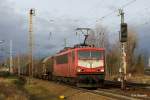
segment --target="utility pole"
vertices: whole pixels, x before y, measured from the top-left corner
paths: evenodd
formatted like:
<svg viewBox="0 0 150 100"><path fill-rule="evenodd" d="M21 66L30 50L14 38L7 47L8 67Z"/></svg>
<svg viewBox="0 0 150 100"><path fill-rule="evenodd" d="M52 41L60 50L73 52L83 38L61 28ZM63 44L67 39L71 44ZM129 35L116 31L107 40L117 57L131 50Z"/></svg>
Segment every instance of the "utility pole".
<svg viewBox="0 0 150 100"><path fill-rule="evenodd" d="M148 62L148 67L150 67L150 56Z"/></svg>
<svg viewBox="0 0 150 100"><path fill-rule="evenodd" d="M20 78L20 58L19 53L17 59L18 71L18 75Z"/></svg>
<svg viewBox="0 0 150 100"><path fill-rule="evenodd" d="M13 72L13 63L12 50L12 40L10 40L10 51L9 56L10 66L9 70L12 75Z"/></svg>
<svg viewBox="0 0 150 100"><path fill-rule="evenodd" d="M126 53L125 48L127 40L127 25L128 24L124 23L124 13L122 9L119 9L119 13L121 17L121 30L120 34L121 32L120 36L121 48L121 55L122 61L120 70L121 74L121 87L123 90L126 89Z"/></svg>
<svg viewBox="0 0 150 100"><path fill-rule="evenodd" d="M29 14L29 41L28 39L29 45L29 82L30 84L30 79L33 75L33 16L35 16L35 10L34 9L30 9Z"/></svg>
<svg viewBox="0 0 150 100"><path fill-rule="evenodd" d="M67 38L64 38L64 47L67 47Z"/></svg>

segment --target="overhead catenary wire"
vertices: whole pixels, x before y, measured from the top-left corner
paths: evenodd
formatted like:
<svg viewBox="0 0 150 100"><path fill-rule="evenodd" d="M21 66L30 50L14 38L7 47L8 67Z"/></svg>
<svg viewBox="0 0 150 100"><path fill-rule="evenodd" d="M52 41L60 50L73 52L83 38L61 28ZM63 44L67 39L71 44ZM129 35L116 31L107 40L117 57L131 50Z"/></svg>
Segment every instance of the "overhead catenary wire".
<svg viewBox="0 0 150 100"><path fill-rule="evenodd" d="M99 18L98 19L97 21L96 19L96 23L98 21L100 20L104 20L105 18L110 17L110 15L114 14L115 13L119 11L117 10L113 10L115 11L110 12L103 16ZM127 7L128 6L129 6L138 0L132 0L128 2L127 3L122 5L122 6L119 7L122 8L122 9ZM78 22L78 20L76 19L74 19L74 22ZM147 24L147 23L148 22L144 23ZM94 23L90 24L93 25L93 24ZM88 26L90 26L89 24ZM52 21L53 21L53 20L52 19Z"/></svg>
<svg viewBox="0 0 150 100"><path fill-rule="evenodd" d="M113 11L105 15L98 19L102 20L108 17L112 14L116 12L118 12L118 10L114 10L116 11ZM133 0L121 6L120 8L122 8L122 9L128 6L138 0Z"/></svg>
<svg viewBox="0 0 150 100"><path fill-rule="evenodd" d="M111 15L118 12L118 8L117 10L112 10L114 11L110 12L103 16L99 18L96 18L98 19L94 22L98 23L100 21L104 20L105 18L112 17L109 15ZM133 0L119 7L119 9L122 9L128 6L137 1L138 0ZM88 27L92 25L94 24L92 23L88 25L86 26Z"/></svg>
<svg viewBox="0 0 150 100"><path fill-rule="evenodd" d="M97 18L96 22L103 20L108 17L111 17L109 16L119 11L117 10L115 10L111 12L106 14L106 15L103 16L99 18ZM124 8L128 6L138 0L133 0L125 4L118 8ZM78 19L74 19L74 22L78 22L79 20ZM49 21L53 21L55 20L51 20ZM91 24L87 26L93 25Z"/></svg>

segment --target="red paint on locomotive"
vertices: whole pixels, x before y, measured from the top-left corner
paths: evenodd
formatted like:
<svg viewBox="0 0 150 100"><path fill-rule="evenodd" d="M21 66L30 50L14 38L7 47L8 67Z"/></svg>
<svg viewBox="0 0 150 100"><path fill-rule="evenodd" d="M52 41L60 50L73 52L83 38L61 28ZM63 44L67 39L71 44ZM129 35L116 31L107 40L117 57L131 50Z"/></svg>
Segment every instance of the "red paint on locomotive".
<svg viewBox="0 0 150 100"><path fill-rule="evenodd" d="M98 73L96 74L103 73L104 73L105 69L104 71L104 64L105 66L104 61L105 63L104 58L104 49L102 48L84 47L86 48L71 48L67 50L65 50L59 53L58 52L54 58L54 65L53 74L54 76L69 77L75 77L73 78L77 77L78 74L93 74ZM81 60L80 57L83 57Z"/></svg>

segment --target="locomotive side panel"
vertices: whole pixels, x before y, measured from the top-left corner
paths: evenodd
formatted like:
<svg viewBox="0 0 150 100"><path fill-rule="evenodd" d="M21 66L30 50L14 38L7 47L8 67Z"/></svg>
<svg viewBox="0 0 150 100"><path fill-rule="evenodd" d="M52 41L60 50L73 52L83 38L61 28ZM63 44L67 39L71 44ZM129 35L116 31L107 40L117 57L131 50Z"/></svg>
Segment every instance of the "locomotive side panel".
<svg viewBox="0 0 150 100"><path fill-rule="evenodd" d="M66 69L67 71L68 61L68 55L66 54L64 55L60 55L55 57L54 70L53 74L56 76L66 76L67 74Z"/></svg>
<svg viewBox="0 0 150 100"><path fill-rule="evenodd" d="M74 70L75 70L75 65L74 67L75 63L74 65L75 61L72 60L75 60L71 57L75 56L71 53L74 51L70 50L66 52L66 53L55 56L54 66L54 70L53 75L55 76L70 77L75 77L76 74Z"/></svg>
<svg viewBox="0 0 150 100"><path fill-rule="evenodd" d="M68 56L69 54L68 58L69 57L68 70L68 77L76 77L76 71L75 58L75 51L73 50L70 52L69 52Z"/></svg>

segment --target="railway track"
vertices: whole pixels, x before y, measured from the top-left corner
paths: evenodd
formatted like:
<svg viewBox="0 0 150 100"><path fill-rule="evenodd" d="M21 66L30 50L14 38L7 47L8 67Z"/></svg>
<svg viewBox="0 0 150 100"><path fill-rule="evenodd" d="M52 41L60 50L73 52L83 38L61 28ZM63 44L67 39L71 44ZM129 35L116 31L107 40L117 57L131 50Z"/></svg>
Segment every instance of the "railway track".
<svg viewBox="0 0 150 100"><path fill-rule="evenodd" d="M91 92L93 93L105 96L109 97L116 100L140 100L140 99L129 96L124 95L116 93L113 91L109 91L102 89L97 89L99 90L95 90Z"/></svg>
<svg viewBox="0 0 150 100"><path fill-rule="evenodd" d="M111 96L119 99L120 100L120 99L123 100L121 99L126 100L144 100L142 99L146 100L144 99L149 100L150 100L150 98L148 92L144 91L146 92L140 92L143 90L134 89L136 90L124 90L124 91L120 89L108 89L110 90L106 89L99 89L94 91L99 92L100 91L101 92L102 90L102 93L106 94L106 97L108 93L108 97L110 95Z"/></svg>
<svg viewBox="0 0 150 100"><path fill-rule="evenodd" d="M80 90L80 93L89 92L94 94L99 95L105 96L111 98L113 100L113 99L116 100L142 100L142 99L146 100L144 99L149 100L150 98L149 96L148 98L148 94L145 94L145 95L138 93L140 94L136 94L133 92L137 91L136 89L131 91L132 90L124 90L126 91L121 90L118 86L116 87L112 87L108 88L108 87L106 88L105 86L102 90L102 88L94 89L88 89L75 87L75 86L63 83L58 83L64 85L68 87L74 88L75 89Z"/></svg>
<svg viewBox="0 0 150 100"><path fill-rule="evenodd" d="M141 98L133 97L130 95L131 96L127 95L121 94L117 92L113 89L114 90L102 89L98 89L94 90L96 89L92 90L81 88L79 88L77 87L64 84L62 85L64 85L68 87L68 86L72 88L80 90L80 93L88 92L91 93L98 95L99 95L111 98L113 100L141 100ZM143 99L145 99L144 97Z"/></svg>
<svg viewBox="0 0 150 100"><path fill-rule="evenodd" d="M127 82L126 83L126 90L121 90L121 84L120 82L110 81L106 81L105 84L104 89L106 89L102 91L105 91L118 94L130 97L134 97L139 99L143 99L146 100L144 99L148 100L146 99L150 100L150 84L135 83ZM103 89L98 89L101 90Z"/></svg>
<svg viewBox="0 0 150 100"><path fill-rule="evenodd" d="M128 90L130 88L134 89L138 88L143 89L150 90L150 84L134 83L132 82L126 82L126 86ZM121 88L121 82L115 81L110 81L106 80L104 84L105 84L105 88Z"/></svg>
<svg viewBox="0 0 150 100"><path fill-rule="evenodd" d="M93 93L95 94L104 96L109 97L115 100L150 100L150 89L146 87L150 86L149 84L145 84L131 83L127 83L127 89L125 90L121 90L120 86L121 88L121 86L119 82L115 83L117 82L112 82L112 84L109 80L109 84L110 85L106 84L108 82L105 82L105 84L103 88L100 88L92 90L81 88L80 88L73 86L67 85L67 86L80 90L84 92L88 92ZM65 83L64 85L66 85Z"/></svg>

